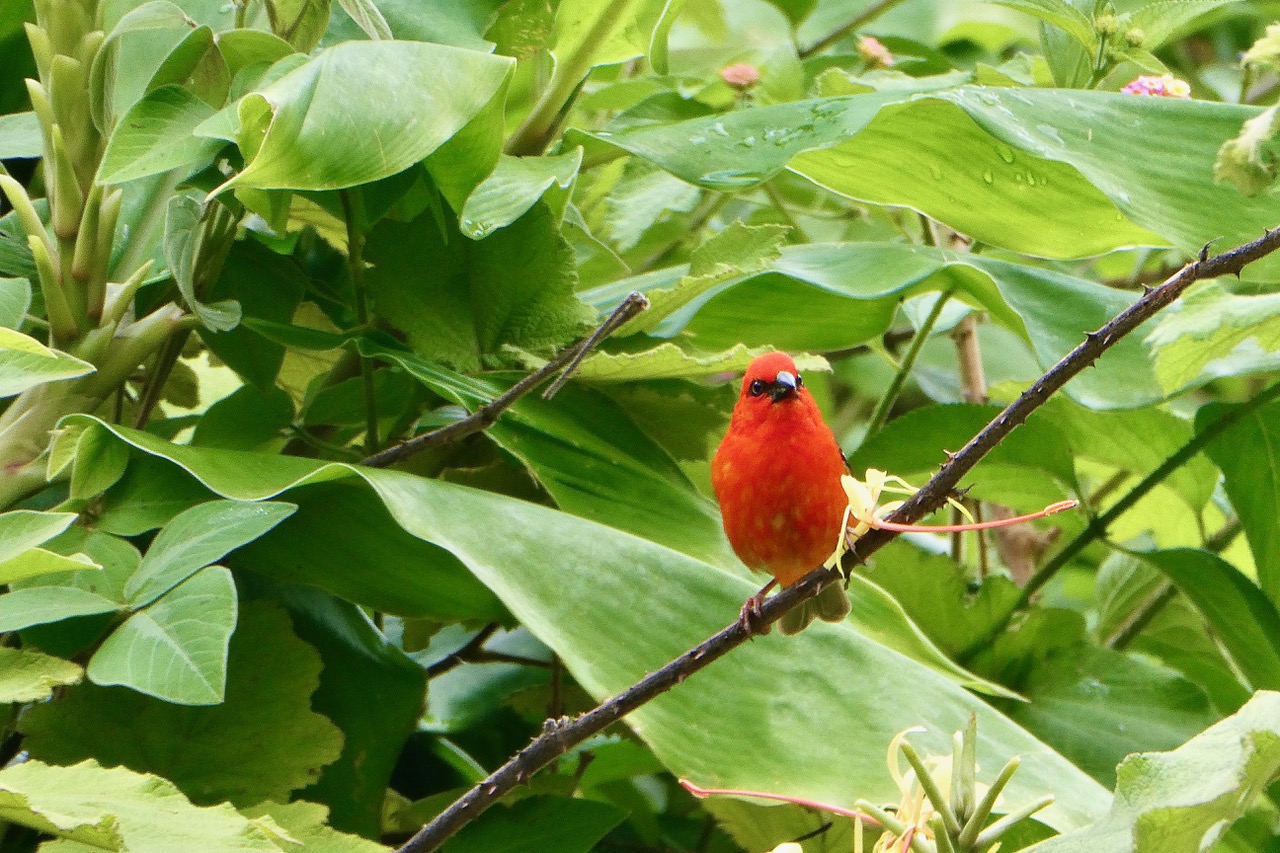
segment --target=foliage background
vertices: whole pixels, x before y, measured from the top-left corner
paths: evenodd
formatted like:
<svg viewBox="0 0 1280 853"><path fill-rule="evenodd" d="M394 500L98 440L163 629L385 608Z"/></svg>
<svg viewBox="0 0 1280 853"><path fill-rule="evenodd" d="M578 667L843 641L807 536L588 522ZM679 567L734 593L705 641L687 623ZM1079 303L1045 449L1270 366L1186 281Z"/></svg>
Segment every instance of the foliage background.
<svg viewBox="0 0 1280 853"><path fill-rule="evenodd" d="M0 7L0 392L0 698L4 721L0 813L3 849L371 850L397 845L541 730L543 719L591 708L723 627L759 585L727 548L709 487L708 462L735 396L734 373L765 346L794 350L856 473L875 466L919 483L1042 371L1208 243L1227 249L1280 222L1274 191L1279 3L1010 0L1004 3L510 0L506 2L7 0ZM447 843L445 850L763 850L823 827L818 812L731 798L694 801L674 779L843 804L899 801L884 754L898 731L933 755L976 713L983 773L1022 757L999 814L1048 793L1056 802L1005 842L1009 850L1060 833L1044 850L1271 849L1280 844L1273 782L1280 767L1280 542L1279 261L1268 257L1233 281L1205 281L1074 381L976 468L967 496L986 515L1078 497L1084 509L999 538L904 536L851 578L852 620L755 640L567 755ZM391 470L357 465L374 453L463 420L585 334L634 289L653 304L596 348L553 399L525 394L485 430L408 455ZM1190 84L1188 99L1121 93L1138 74L1170 73ZM850 849L850 827L837 821L804 849ZM734 86L720 71L747 62L759 80Z"/></svg>

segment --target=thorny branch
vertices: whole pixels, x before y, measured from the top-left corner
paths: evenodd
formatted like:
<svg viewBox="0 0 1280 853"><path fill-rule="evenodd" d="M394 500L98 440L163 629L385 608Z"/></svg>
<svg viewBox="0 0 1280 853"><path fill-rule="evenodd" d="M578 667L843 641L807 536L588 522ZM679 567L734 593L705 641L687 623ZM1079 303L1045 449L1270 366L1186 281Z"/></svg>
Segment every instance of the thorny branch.
<svg viewBox="0 0 1280 853"><path fill-rule="evenodd" d="M627 321L648 307L648 299L637 291L627 296L608 318L589 336L582 341L563 350L542 367L522 379L504 393L466 417L365 458L359 464L371 467L386 467L425 450L455 441L485 429L494 424L503 412L554 374L564 371L543 396L548 399L560 388L585 355L601 341Z"/></svg>
<svg viewBox="0 0 1280 853"><path fill-rule="evenodd" d="M595 708L576 717L546 720L542 734L437 816L400 848L396 853L426 853L436 848L517 785L528 781L535 772L573 747L731 651L791 609L841 578L840 570L819 568L765 602L749 627L740 619ZM1244 266L1280 248L1280 230L1271 230L1257 240L1212 258L1203 250L1201 255L1096 331L1087 333L1085 340L1050 369L956 453L950 455L937 474L887 519L894 522L911 523L942 505L974 465L1051 396L1118 341L1173 302L1193 281L1239 273ZM898 534L874 529L858 540L850 555L860 562L893 539Z"/></svg>

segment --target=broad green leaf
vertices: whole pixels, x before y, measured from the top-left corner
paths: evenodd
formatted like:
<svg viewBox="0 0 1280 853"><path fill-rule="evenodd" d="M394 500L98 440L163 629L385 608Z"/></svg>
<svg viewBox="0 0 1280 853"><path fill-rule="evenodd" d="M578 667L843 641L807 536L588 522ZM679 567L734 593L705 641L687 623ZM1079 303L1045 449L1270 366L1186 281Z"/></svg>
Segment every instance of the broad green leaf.
<svg viewBox="0 0 1280 853"><path fill-rule="evenodd" d="M124 453L99 430L87 429L76 437L70 487L70 497L78 500L92 498L114 485L123 474L127 463L128 453Z"/></svg>
<svg viewBox="0 0 1280 853"><path fill-rule="evenodd" d="M1093 49L1097 43L1097 34L1090 19L1067 0L991 0L992 2L1027 13L1064 31L1087 49Z"/></svg>
<svg viewBox="0 0 1280 853"><path fill-rule="evenodd" d="M618 334L624 335L636 332L653 332L670 316L691 303L700 303L709 291L734 279L764 270L776 262L789 229L785 226L775 225L751 226L736 222L710 238L693 252L688 273L671 290L651 290L646 293L650 301L649 308L619 329Z"/></svg>
<svg viewBox="0 0 1280 853"><path fill-rule="evenodd" d="M300 850L310 853L390 853L391 849L368 839L340 831L330 826L329 809L317 803L300 800L289 803L282 803L268 800L240 810L249 818L269 818L303 846ZM287 850L291 845L281 845Z"/></svg>
<svg viewBox="0 0 1280 853"><path fill-rule="evenodd" d="M981 765L998 767L1014 753L1022 757L1022 768L1010 784L1009 796L1018 802L1052 791L1059 799L1044 815L1045 822L1061 830L1085 825L1104 811L1107 797L1100 787L1050 749L948 679L864 637L850 624L820 624L795 637L768 636L757 640L628 716L628 721L672 772L709 785L772 790L847 805L857 796L892 802L899 796L882 760L893 734L917 723L945 733L959 728L972 712L979 716ZM211 488L239 499L262 499L305 480L354 472L370 485L405 531L450 551L497 593L519 621L558 653L581 686L595 696L613 695L727 624L759 585L657 545L574 516L491 493L393 471L371 470L285 457L259 457L252 470L228 462L238 456L228 451L195 452L123 427L110 429L139 449L179 461ZM925 750L942 753L951 747L945 734L925 742ZM875 692L847 673L877 673ZM528 572L529 565L555 565L555 572ZM856 737L827 738L833 732L857 732ZM716 721L714 726L690 726L690 720ZM891 694L902 699L886 704L880 697ZM798 695L796 684L812 685Z"/></svg>
<svg viewBox="0 0 1280 853"><path fill-rule="evenodd" d="M604 836L626 818L626 812L610 803L587 799L543 795L528 797L508 805L499 805L462 829L448 844L448 853L540 853L553 850L559 853L590 853Z"/></svg>
<svg viewBox="0 0 1280 853"><path fill-rule="evenodd" d="M47 655L33 649L0 647L0 703L19 703L42 702L50 698L55 687L78 684L83 676L83 669L73 662Z"/></svg>
<svg viewBox="0 0 1280 853"><path fill-rule="evenodd" d="M153 68L149 63L125 62L126 69L132 65L133 74L142 78L125 87L117 78L121 43L131 34L162 32L171 38L167 47L171 47L191 32L190 19L182 8L167 0L150 0L130 10L116 21L107 34L105 40L94 59L89 78L90 111L95 125L106 134L115 126L119 108L127 108L130 103L144 94L143 88L150 79ZM117 100L122 94L124 103L118 105Z"/></svg>
<svg viewBox="0 0 1280 853"><path fill-rule="evenodd" d="M523 398L487 431L490 438L525 464L563 510L642 536L720 566L739 565L722 532L719 512L714 503L696 490L665 451L639 429L619 406L600 393L567 386L550 403L533 394ZM362 352L393 359L433 390L473 410L493 400L506 389L501 384L470 380L441 381L439 369L410 354L364 345ZM469 386L459 394L461 381Z"/></svg>
<svg viewBox="0 0 1280 853"><path fill-rule="evenodd" d="M1045 740L1076 765L1104 784L1113 784L1115 767L1125 756L1138 751L1174 748L1216 719L1203 692L1179 673L1139 656L1125 655L1108 649L1075 646L1050 654L1032 668L1026 682L1018 686L1029 701L1011 708L1011 718Z"/></svg>
<svg viewBox="0 0 1280 853"><path fill-rule="evenodd" d="M191 440L192 445L266 452L280 452L287 442L287 433L294 419L293 404L287 393L275 386L265 393L250 385L244 385L209 407L198 423Z"/></svg>
<svg viewBox="0 0 1280 853"><path fill-rule="evenodd" d="M184 705L208 705L222 702L225 692L228 642L237 622L237 595L230 571L213 565L190 576L145 608L134 613L106 638L90 660L86 671L90 679L98 685L123 685L146 694Z"/></svg>
<svg viewBox="0 0 1280 853"><path fill-rule="evenodd" d="M115 184L177 168L201 165L223 146L221 140L194 136L192 132L196 126L214 113L214 109L187 89L174 85L167 85L150 92L130 108L111 137L99 168L97 179L100 183Z"/></svg>
<svg viewBox="0 0 1280 853"><path fill-rule="evenodd" d="M557 6L551 48L556 61L556 76L566 76L571 87L584 78L593 66L616 64L646 54L664 5L660 0L627 0L618 6L603 6L593 0L566 0Z"/></svg>
<svg viewBox="0 0 1280 853"><path fill-rule="evenodd" d="M250 503L220 500L201 504L181 513L164 527L152 542L137 571L126 586L125 591L134 607L146 605L201 569L219 560L229 552L265 534L294 512L295 505L278 502Z"/></svg>
<svg viewBox="0 0 1280 853"><path fill-rule="evenodd" d="M370 294L381 317L405 332L409 343L420 355L465 369L475 369L488 362L499 361L504 345L546 355L578 334L594 314L574 296L575 272L572 252L545 205L538 204L513 223L478 242L448 237L430 210L409 223L384 220L370 234L365 257L375 266L367 272ZM421 270L431 269L435 273L424 280Z"/></svg>
<svg viewBox="0 0 1280 853"><path fill-rule="evenodd" d="M483 239L496 230L511 224L522 216L553 187L568 191L572 186L582 162L582 148L579 146L566 154L542 157L515 157L502 155L492 173L482 181L468 197L460 213L460 228L465 235L476 240ZM559 208L563 210L563 198Z"/></svg>
<svg viewBox="0 0 1280 853"><path fill-rule="evenodd" d="M28 589L45 586L74 587L100 595L123 606L125 602L124 585L136 570L141 558L139 551L132 543L96 528L74 526L45 547L64 555L85 555L98 566L79 567L74 572L56 577L44 577L23 582L17 588Z"/></svg>
<svg viewBox="0 0 1280 853"><path fill-rule="evenodd" d="M1142 46L1145 50L1152 51L1164 44L1172 36L1199 18L1216 9L1233 4L1239 0L1160 0L1144 4L1127 15L1125 26L1139 29L1145 37Z"/></svg>
<svg viewBox="0 0 1280 853"><path fill-rule="evenodd" d="M509 701L514 694L533 687L549 685L546 669L509 663L488 663L465 663L432 678L426 706L419 725L422 730L444 734L462 733L484 721L498 705ZM485 645L486 649L533 660L549 661L551 654L547 647L521 627L512 631L495 633ZM475 636L475 632L463 630L460 626L449 626L432 636L427 648L413 655L425 668L456 652Z"/></svg>
<svg viewBox="0 0 1280 853"><path fill-rule="evenodd" d="M602 231L618 251L625 252L637 249L649 233L661 233L662 226L677 222L679 214L688 214L694 210L703 194L699 188L645 162L634 158L626 162L622 175L613 185L603 203L604 210Z"/></svg>
<svg viewBox="0 0 1280 853"><path fill-rule="evenodd" d="M39 586L31 588L19 589L0 595L0 632L21 630L31 626L60 621L71 617L116 612L121 606L104 596L81 589L70 587Z"/></svg>
<svg viewBox="0 0 1280 853"><path fill-rule="evenodd" d="M1155 372L1163 388L1171 395L1219 378L1276 370L1280 362L1280 294L1235 295L1215 283L1185 298L1171 313L1164 314L1145 341L1154 351Z"/></svg>
<svg viewBox="0 0 1280 853"><path fill-rule="evenodd" d="M890 593L913 621L946 655L955 656L989 634L1017 601L1018 589L1011 579L1001 574L991 573L975 590L967 568L944 556L928 553L903 541L895 541L879 551L864 571L867 578Z"/></svg>
<svg viewBox="0 0 1280 853"><path fill-rule="evenodd" d="M66 764L87 758L160 775L177 785L194 803L211 804L226 801L248 806L266 799L288 800L291 792L315 781L322 767L337 758L343 737L327 719L310 709L323 661L314 649L293 635L288 617L277 605L257 601L247 604L232 643L225 703L209 706L175 705L122 688L83 684L66 691L58 700L36 707L22 719L27 748L42 760Z"/></svg>
<svg viewBox="0 0 1280 853"><path fill-rule="evenodd" d="M31 760L0 769L0 816L5 820L81 844L77 849L127 850L148 853L179 849L225 851L229 853L279 853L278 843L287 844L267 823L247 819L226 803L198 809L168 780L119 767L105 768L92 760L64 767Z"/></svg>
<svg viewBox="0 0 1280 853"><path fill-rule="evenodd" d="M1206 448L1207 455L1222 469L1226 492L1243 526L1256 567L1258 585L1272 603L1280 603L1280 402L1273 402L1256 411L1213 440ZM1195 418L1198 432L1231 411L1229 406L1215 403L1201 407Z"/></svg>
<svg viewBox="0 0 1280 853"><path fill-rule="evenodd" d="M1216 724L1175 750L1163 753L1145 753L1128 757L1119 767L1115 800L1108 815L1093 825L1045 842L1036 851L1046 853L1128 853L1132 851L1199 850L1218 839L1230 824L1244 814L1280 771L1280 693L1261 691L1237 713Z"/></svg>
<svg viewBox="0 0 1280 853"><path fill-rule="evenodd" d="M31 306L32 292L30 281L24 278L8 278L0 277L0 327L15 330L24 322L27 313Z"/></svg>
<svg viewBox="0 0 1280 853"><path fill-rule="evenodd" d="M1019 694L998 684L976 676L950 660L910 618L902 605L890 594L862 575L854 574L849 584L849 593L852 603L851 619L868 637L921 663L976 692L1006 699L1023 699Z"/></svg>
<svg viewBox="0 0 1280 853"><path fill-rule="evenodd" d="M31 510L15 510L0 514L0 561L7 561L29 549L48 541L66 530L78 518L75 513L46 512Z"/></svg>
<svg viewBox="0 0 1280 853"><path fill-rule="evenodd" d="M1254 689L1275 689L1280 687L1280 613L1255 584L1218 556L1208 552L1189 549L1143 552L1138 557L1155 567L1166 576L1189 598L1212 628L1214 637L1227 649L1234 664Z"/></svg>
<svg viewBox="0 0 1280 853"><path fill-rule="evenodd" d="M384 16L372 0L339 0L339 4L343 9L368 37L373 40L387 40L393 37L390 27Z"/></svg>
<svg viewBox="0 0 1280 853"><path fill-rule="evenodd" d="M95 372L96 368L92 364L63 352L46 347L34 338L9 328L0 327L0 398L14 396L31 388L48 383L79 377Z"/></svg>
<svg viewBox="0 0 1280 853"><path fill-rule="evenodd" d="M1064 494L1074 491L1075 477L1069 448L1055 423L1034 416L988 454L965 480L974 484L971 494L978 498L1030 511L1062 499ZM919 487L945 459L945 452L957 450L1001 411L999 407L962 404L925 406L893 420L849 456L850 471L860 480L871 467L903 477ZM883 502L896 498L886 495Z"/></svg>
<svg viewBox="0 0 1280 853"><path fill-rule="evenodd" d="M765 352L765 348L749 348L741 344L724 351L712 353L687 352L669 341L638 352L595 352L581 363L575 373L576 377L593 382L633 382L654 379L704 379L722 374L742 372L754 357ZM822 369L815 362L807 365L797 360L800 370Z"/></svg>
<svg viewBox="0 0 1280 853"><path fill-rule="evenodd" d="M342 754L322 769L319 779L298 794L304 799L327 803L332 812L329 822L336 828L369 836L378 836L387 788L407 738L421 716L427 684L426 671L389 642L360 607L310 586L280 584L271 586L268 594L288 610L299 638L314 647L324 664L311 704L315 712L326 717L342 731ZM377 697L378 711L370 714L369 697Z"/></svg>
<svg viewBox="0 0 1280 853"><path fill-rule="evenodd" d="M269 86L239 101L239 142L247 166L223 186L324 190L355 186L392 175L423 159L465 125L488 102L509 73L511 59L435 44L394 41L345 43L325 50Z"/></svg>
<svg viewBox="0 0 1280 853"><path fill-rule="evenodd" d="M31 159L43 156L43 138L39 122L34 112L24 112L0 116L0 157L7 159Z"/></svg>
<svg viewBox="0 0 1280 853"><path fill-rule="evenodd" d="M703 348L768 345L792 351L838 350L878 337L889 328L900 300L927 290L954 289L988 309L994 319L1028 339L1042 368L1047 369L1082 341L1084 332L1098 328L1132 301L1130 296L1092 282L1048 270L981 256L902 244L873 242L805 245L784 248L768 273L727 280L668 316L652 333L665 338L687 329ZM1136 407L1164 398L1141 341L1132 335L1120 341L1089 370L1067 385L1066 394L1092 408ZM671 288L684 270L673 267L582 292L582 299L606 311L632 290L648 293Z"/></svg>
<svg viewBox="0 0 1280 853"><path fill-rule="evenodd" d="M1093 411L1059 398L1049 401L1037 416L1053 422L1065 435L1075 459L1091 459L1141 477L1156 469L1193 437L1194 431L1189 421L1158 408L1103 412ZM1217 472L1208 460L1197 455L1172 472L1166 482L1193 511L1198 512L1207 504L1217 483Z"/></svg>
<svg viewBox="0 0 1280 853"><path fill-rule="evenodd" d="M101 569L98 565L84 555L66 556L40 548L32 548L18 556L0 563L0 583L8 584L21 580L44 575L89 569Z"/></svg>
<svg viewBox="0 0 1280 853"><path fill-rule="evenodd" d="M233 301L206 304L196 290L197 263L202 243L203 223L209 212L208 205L217 202L200 203L190 196L179 194L170 198L166 213L163 243L164 253L172 275L186 304L207 328L223 331L234 329L241 320L241 307Z"/></svg>

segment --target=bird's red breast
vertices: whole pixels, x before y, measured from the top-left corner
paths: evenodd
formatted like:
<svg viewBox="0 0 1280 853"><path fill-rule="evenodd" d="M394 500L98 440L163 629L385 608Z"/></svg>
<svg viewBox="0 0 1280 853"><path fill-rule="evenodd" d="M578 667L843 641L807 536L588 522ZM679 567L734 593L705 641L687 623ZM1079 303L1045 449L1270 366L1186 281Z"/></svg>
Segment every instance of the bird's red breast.
<svg viewBox="0 0 1280 853"><path fill-rule="evenodd" d="M721 507L725 532L738 557L749 567L769 572L784 586L790 585L823 563L835 549L847 501L839 479L847 471L841 450L789 355L775 352L757 357L748 367L729 427L712 461L712 483Z"/></svg>

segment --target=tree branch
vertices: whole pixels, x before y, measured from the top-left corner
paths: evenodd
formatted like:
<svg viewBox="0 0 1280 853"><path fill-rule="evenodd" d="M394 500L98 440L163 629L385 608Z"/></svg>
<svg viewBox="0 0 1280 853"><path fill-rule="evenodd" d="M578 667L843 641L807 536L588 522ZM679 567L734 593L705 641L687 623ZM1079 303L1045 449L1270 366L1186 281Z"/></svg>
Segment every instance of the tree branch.
<svg viewBox="0 0 1280 853"><path fill-rule="evenodd" d="M434 850L518 784L526 782L539 769L578 744L749 640L753 634L841 577L839 570L819 568L765 602L749 628L740 619L627 689L580 716L546 720L542 734L432 820L399 849L396 853L426 853ZM1156 289L1151 291L1083 341L973 438L962 450L951 456L934 477L888 519L895 522L912 522L942 505L961 479L977 462L1054 393L1117 342L1178 297L1195 280L1237 273L1248 263L1280 248L1280 229L1252 242L1210 260L1207 250ZM850 554L860 562L898 535L874 529L858 540Z"/></svg>
<svg viewBox="0 0 1280 853"><path fill-rule="evenodd" d="M544 396L549 398L563 383L585 355L601 341L627 321L648 307L649 300L637 291L627 296L608 318L589 336L582 341L563 350L542 367L522 379L501 395L464 418L367 457L359 463L369 467L386 467L427 449L449 443L484 430L493 424L504 411L555 373L564 370L562 374Z"/></svg>

